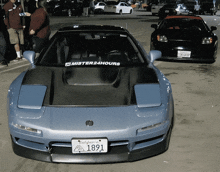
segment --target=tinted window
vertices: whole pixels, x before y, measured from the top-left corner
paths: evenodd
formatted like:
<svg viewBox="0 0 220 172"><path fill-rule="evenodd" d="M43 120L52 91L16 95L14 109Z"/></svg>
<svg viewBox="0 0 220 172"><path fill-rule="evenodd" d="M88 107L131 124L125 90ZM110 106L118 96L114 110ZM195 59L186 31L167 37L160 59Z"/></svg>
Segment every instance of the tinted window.
<svg viewBox="0 0 220 172"><path fill-rule="evenodd" d="M110 34L102 32L103 33L85 33L81 32L76 34L72 34L68 33L57 36L57 40L56 38L44 55L39 58L36 65L57 66L81 66L88 65L92 66L97 65L120 66L139 64L143 63L143 60L137 48L133 42L132 42L131 38L126 35L115 33Z"/></svg>

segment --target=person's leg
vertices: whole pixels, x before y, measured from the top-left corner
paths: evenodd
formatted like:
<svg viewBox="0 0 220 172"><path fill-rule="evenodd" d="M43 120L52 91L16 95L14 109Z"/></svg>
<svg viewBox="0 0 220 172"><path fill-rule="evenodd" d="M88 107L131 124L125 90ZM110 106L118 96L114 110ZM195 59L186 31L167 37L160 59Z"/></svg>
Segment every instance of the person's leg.
<svg viewBox="0 0 220 172"><path fill-rule="evenodd" d="M15 44L14 46L17 56L16 60L17 59L20 59L21 57L20 47L19 44Z"/></svg>
<svg viewBox="0 0 220 172"><path fill-rule="evenodd" d="M21 56L19 42L19 36L16 30L11 28L9 29L8 30L10 42L12 44L14 44L14 48L16 52L17 56L16 60L17 58L18 60L21 59Z"/></svg>
<svg viewBox="0 0 220 172"><path fill-rule="evenodd" d="M6 42L3 34L0 30L0 61L2 61L6 58L4 58L6 50Z"/></svg>
<svg viewBox="0 0 220 172"><path fill-rule="evenodd" d="M8 65L8 62L5 58L6 49L7 47L5 39L3 32L0 31L0 65Z"/></svg>
<svg viewBox="0 0 220 172"><path fill-rule="evenodd" d="M18 42L19 50L18 50L20 53L20 58L22 58L22 53L23 55L22 51L23 53L24 40L24 36L22 28L21 30L19 30L17 31L18 35L19 43Z"/></svg>

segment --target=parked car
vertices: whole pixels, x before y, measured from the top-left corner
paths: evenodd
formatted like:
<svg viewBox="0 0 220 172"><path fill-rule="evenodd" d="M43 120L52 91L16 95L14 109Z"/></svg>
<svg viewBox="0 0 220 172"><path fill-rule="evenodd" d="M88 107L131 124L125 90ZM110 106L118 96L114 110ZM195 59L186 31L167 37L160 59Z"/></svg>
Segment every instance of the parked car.
<svg viewBox="0 0 220 172"><path fill-rule="evenodd" d="M212 15L216 15L218 9L217 6L216 0L201 0L200 3L201 9L201 13L204 14L208 13Z"/></svg>
<svg viewBox="0 0 220 172"><path fill-rule="evenodd" d="M95 5L95 13L104 13L104 9L106 5L106 3L102 2L96 2Z"/></svg>
<svg viewBox="0 0 220 172"><path fill-rule="evenodd" d="M151 5L151 11L152 15L158 15L159 11L166 3L164 2L161 3L156 0L157 1L153 1Z"/></svg>
<svg viewBox="0 0 220 172"><path fill-rule="evenodd" d="M151 34L151 45L150 50L160 50L162 53L162 57L160 60L184 61L199 62L204 62L211 63L215 62L217 53L218 45L218 37L212 32L218 28L214 26L208 27L201 17L197 16L167 16L166 18L157 24L150 25L156 30Z"/></svg>
<svg viewBox="0 0 220 172"><path fill-rule="evenodd" d="M68 27L62 28L51 38L49 43L43 50L36 60L34 51L24 51L24 57L30 62L31 67L19 75L10 86L8 93L8 122L14 153L20 156L41 161L65 163L98 163L128 161L134 161L162 153L168 149L172 129L174 121L174 106L171 85L167 78L153 64L154 60L161 57L161 52L156 50L146 53L144 49L127 30L120 27L88 25L75 25Z"/></svg>
<svg viewBox="0 0 220 172"><path fill-rule="evenodd" d="M190 12L190 13L195 15L200 14L200 5L197 5L196 1L192 0L190 1L188 0L187 2L183 3Z"/></svg>
<svg viewBox="0 0 220 172"><path fill-rule="evenodd" d="M52 15L56 16L60 15L71 16L76 15L77 11L77 7L75 3L71 1L56 1L54 5L54 8L51 9L50 7L50 13L51 11Z"/></svg>
<svg viewBox="0 0 220 172"><path fill-rule="evenodd" d="M167 15L186 15L190 14L190 12L187 7L183 4L170 3L165 5L159 10L159 11L158 15L160 19L164 19Z"/></svg>
<svg viewBox="0 0 220 172"><path fill-rule="evenodd" d="M132 14L133 12L133 8L131 6L124 2L108 1L107 0L106 5L104 9L104 12L109 13L116 13L120 14L127 13Z"/></svg>

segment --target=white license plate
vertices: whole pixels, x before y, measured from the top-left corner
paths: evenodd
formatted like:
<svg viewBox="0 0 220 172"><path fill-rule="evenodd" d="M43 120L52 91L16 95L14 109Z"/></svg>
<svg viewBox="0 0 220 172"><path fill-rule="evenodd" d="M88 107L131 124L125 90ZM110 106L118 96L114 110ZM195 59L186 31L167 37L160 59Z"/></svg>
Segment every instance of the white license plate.
<svg viewBox="0 0 220 172"><path fill-rule="evenodd" d="M184 58L182 57L189 58L191 57L191 51L178 51L177 57L180 58Z"/></svg>
<svg viewBox="0 0 220 172"><path fill-rule="evenodd" d="M72 139L72 153L106 153L108 150L108 140L106 139Z"/></svg>
<svg viewBox="0 0 220 172"><path fill-rule="evenodd" d="M169 10L165 10L165 13L169 13Z"/></svg>

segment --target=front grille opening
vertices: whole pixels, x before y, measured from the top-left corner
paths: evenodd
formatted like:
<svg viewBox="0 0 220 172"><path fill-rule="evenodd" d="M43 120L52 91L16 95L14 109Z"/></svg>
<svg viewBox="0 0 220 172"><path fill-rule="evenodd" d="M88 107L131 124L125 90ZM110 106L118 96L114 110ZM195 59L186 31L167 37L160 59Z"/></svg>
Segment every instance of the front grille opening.
<svg viewBox="0 0 220 172"><path fill-rule="evenodd" d="M140 144L150 142L158 139L162 139L163 137L163 135L162 135L148 139L144 140L142 140L134 143L136 144Z"/></svg>
<svg viewBox="0 0 220 172"><path fill-rule="evenodd" d="M15 137L15 139L18 143L21 142L32 143L36 144L45 145L43 143L32 141L27 140L23 139L22 139Z"/></svg>
<svg viewBox="0 0 220 172"><path fill-rule="evenodd" d="M71 142L50 142L49 145L53 147L72 147Z"/></svg>
<svg viewBox="0 0 220 172"><path fill-rule="evenodd" d="M109 146L117 146L128 145L129 141L127 140L122 140L120 141L109 141Z"/></svg>
<svg viewBox="0 0 220 172"><path fill-rule="evenodd" d="M42 151L44 152L48 152L48 147L42 143L33 141L26 140L19 138L15 137L16 144L20 145L20 146L34 150Z"/></svg>

